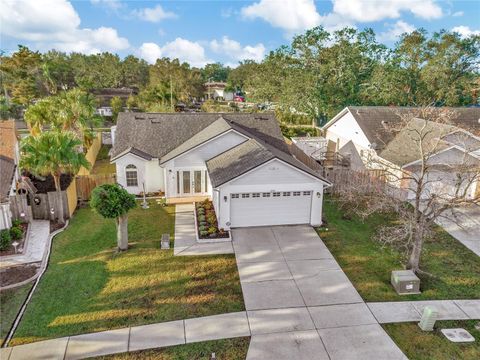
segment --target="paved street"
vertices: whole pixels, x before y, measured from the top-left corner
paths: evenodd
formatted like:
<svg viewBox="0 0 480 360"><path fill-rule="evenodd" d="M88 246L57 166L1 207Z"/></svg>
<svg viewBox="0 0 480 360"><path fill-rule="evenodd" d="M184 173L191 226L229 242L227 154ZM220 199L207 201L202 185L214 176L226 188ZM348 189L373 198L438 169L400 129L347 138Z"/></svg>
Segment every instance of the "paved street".
<svg viewBox="0 0 480 360"><path fill-rule="evenodd" d="M280 226L276 227L246 228L233 230L233 243L252 336L247 359L350 359L407 359L404 355L380 326L372 313L334 259L314 230L309 226Z"/></svg>

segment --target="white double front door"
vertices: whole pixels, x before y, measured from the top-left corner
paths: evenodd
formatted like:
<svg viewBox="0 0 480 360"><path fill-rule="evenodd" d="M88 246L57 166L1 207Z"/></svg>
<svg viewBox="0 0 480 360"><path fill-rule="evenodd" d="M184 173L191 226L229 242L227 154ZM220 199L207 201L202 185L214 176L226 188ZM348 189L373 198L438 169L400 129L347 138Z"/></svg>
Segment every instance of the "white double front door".
<svg viewBox="0 0 480 360"><path fill-rule="evenodd" d="M185 196L204 195L208 194L208 175L207 170L203 169L178 169L176 172L176 188L177 196Z"/></svg>

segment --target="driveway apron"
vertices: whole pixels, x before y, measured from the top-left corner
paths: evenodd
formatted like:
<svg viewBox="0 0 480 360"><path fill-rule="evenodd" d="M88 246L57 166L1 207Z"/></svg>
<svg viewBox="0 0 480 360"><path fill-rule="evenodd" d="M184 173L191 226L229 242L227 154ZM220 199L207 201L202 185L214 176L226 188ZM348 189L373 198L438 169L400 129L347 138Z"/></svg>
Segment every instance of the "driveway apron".
<svg viewBox="0 0 480 360"><path fill-rule="evenodd" d="M252 337L248 353L247 359L317 359L344 360L365 359L406 359L406 357L384 331L318 235L310 226L288 226L241 228L233 230L233 243Z"/></svg>

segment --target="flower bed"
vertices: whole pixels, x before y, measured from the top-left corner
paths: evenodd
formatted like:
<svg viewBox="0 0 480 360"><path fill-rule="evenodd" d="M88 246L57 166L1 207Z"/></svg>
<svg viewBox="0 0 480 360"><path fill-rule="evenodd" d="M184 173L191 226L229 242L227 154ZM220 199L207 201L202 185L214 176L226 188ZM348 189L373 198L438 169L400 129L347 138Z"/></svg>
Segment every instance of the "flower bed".
<svg viewBox="0 0 480 360"><path fill-rule="evenodd" d="M229 238L229 232L222 228L218 228L217 218L215 212L212 202L207 199L203 201L195 204L195 211L197 230L199 239L210 239Z"/></svg>
<svg viewBox="0 0 480 360"><path fill-rule="evenodd" d="M16 253L13 244L15 241L17 244L17 250L19 254L23 251L26 234L28 226L28 223L23 223L17 220L18 221L13 221L12 227L9 229L4 229L0 231L0 256L4 256L13 255Z"/></svg>

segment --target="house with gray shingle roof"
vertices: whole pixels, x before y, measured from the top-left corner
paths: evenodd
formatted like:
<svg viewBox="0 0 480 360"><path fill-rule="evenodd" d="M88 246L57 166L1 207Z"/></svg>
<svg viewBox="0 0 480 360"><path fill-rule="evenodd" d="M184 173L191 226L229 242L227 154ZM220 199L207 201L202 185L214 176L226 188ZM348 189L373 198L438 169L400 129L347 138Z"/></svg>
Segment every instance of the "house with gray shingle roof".
<svg viewBox="0 0 480 360"><path fill-rule="evenodd" d="M132 194L163 192L168 200L204 196L212 198L218 219L219 228L289 224L321 224L323 189L331 184L317 172L311 169L291 155L281 133L277 120L273 114L203 113L120 113L115 130L111 161L116 165L117 181Z"/></svg>
<svg viewBox="0 0 480 360"><path fill-rule="evenodd" d="M367 169L386 169L396 177L398 186L409 190L413 186L411 181L401 180L415 174L421 156L416 138L418 134L423 134L424 151L435 152L429 157L430 167L428 192L448 197L449 194L454 194L458 189L458 176L453 170L461 161L471 166L472 170L478 168L480 161L480 107L464 108L430 108L431 114L426 114L434 117L438 110L438 117L446 109L452 112L449 121L433 121L423 118L421 108L405 107L362 106L349 106L344 109L322 128L330 150L334 149L343 155L347 154L353 158L363 160L356 170ZM466 192L471 197L480 195L480 183L474 181ZM405 126L405 117L410 119ZM404 128L398 129L399 123Z"/></svg>

